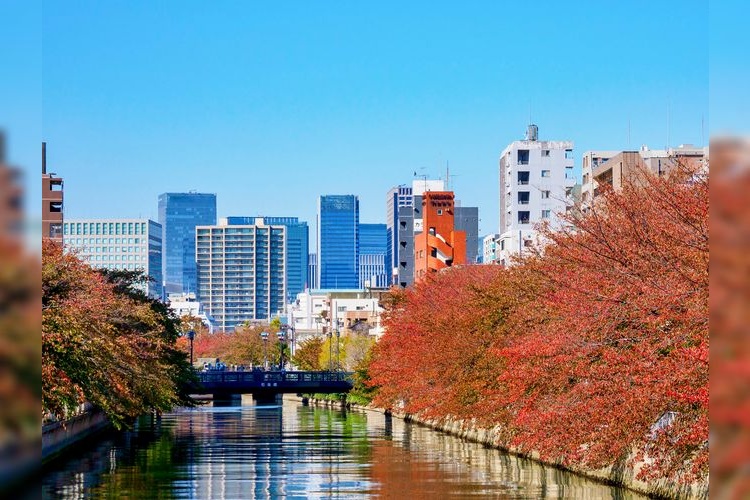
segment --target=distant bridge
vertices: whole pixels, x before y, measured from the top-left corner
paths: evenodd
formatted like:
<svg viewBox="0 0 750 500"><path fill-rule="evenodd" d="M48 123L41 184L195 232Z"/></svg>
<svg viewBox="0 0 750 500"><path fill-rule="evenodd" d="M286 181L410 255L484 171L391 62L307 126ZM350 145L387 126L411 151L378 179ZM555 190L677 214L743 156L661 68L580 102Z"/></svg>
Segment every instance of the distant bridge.
<svg viewBox="0 0 750 500"><path fill-rule="evenodd" d="M344 393L349 391L353 388L352 372L318 371L243 371L209 370L196 373L200 383L190 391L194 394L213 394L214 398L223 397L239 394L250 394L262 398L273 397L278 394L290 393L294 394L315 393Z"/></svg>

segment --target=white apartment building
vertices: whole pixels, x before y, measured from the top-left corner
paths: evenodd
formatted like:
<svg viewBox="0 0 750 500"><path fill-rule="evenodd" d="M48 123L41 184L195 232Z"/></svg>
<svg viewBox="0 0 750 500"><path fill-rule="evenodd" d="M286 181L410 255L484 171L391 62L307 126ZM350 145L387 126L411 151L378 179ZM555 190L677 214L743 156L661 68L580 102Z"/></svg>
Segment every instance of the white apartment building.
<svg viewBox="0 0 750 500"><path fill-rule="evenodd" d="M95 268L134 271L141 270L153 281L138 287L153 298L162 299L162 228L160 224L148 219L65 219L63 226L63 244L66 251L72 251Z"/></svg>
<svg viewBox="0 0 750 500"><path fill-rule="evenodd" d="M486 235L483 239L483 256L482 263L487 264L493 263L497 261L497 257L496 249L499 244L498 239L499 241L501 235L497 233Z"/></svg>
<svg viewBox="0 0 750 500"><path fill-rule="evenodd" d="M379 303L381 293L386 293L386 289L369 290L353 289L339 289L333 290L320 289L306 291L297 295L296 300L288 306L287 313L288 323L294 326L298 340L317 335L322 335L331 330L338 330L342 333L354 331L366 331L369 335L378 337L382 335L383 331L380 321L380 316L383 310Z"/></svg>
<svg viewBox="0 0 750 500"><path fill-rule="evenodd" d="M179 317L197 317L208 327L210 332L214 332L210 320L203 310L202 304L198 301L195 293L190 292L188 293L172 293L168 295L168 307Z"/></svg>
<svg viewBox="0 0 750 500"><path fill-rule="evenodd" d="M572 203L573 191L576 181L573 171L574 163L572 141L539 141L538 136L538 127L532 124L528 127L526 139L512 142L503 150L499 161L500 203L500 220L498 244L495 258L505 265L511 264L511 256L518 254L540 243L538 233L535 229L536 224L547 221L554 227L559 226L558 214L563 213Z"/></svg>

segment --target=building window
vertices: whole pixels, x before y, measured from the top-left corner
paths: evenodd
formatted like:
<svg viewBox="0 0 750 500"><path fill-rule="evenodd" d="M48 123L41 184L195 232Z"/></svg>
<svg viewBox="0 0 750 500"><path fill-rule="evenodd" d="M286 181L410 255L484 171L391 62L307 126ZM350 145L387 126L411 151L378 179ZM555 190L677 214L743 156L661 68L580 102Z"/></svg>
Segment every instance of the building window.
<svg viewBox="0 0 750 500"><path fill-rule="evenodd" d="M52 238L62 238L63 232L63 227L61 223L51 223L49 229L49 237Z"/></svg>
<svg viewBox="0 0 750 500"><path fill-rule="evenodd" d="M542 170L541 173L541 177L545 178L549 178L551 175L551 174L550 170Z"/></svg>
<svg viewBox="0 0 750 500"><path fill-rule="evenodd" d="M442 209L438 209L437 211L437 215L439 216L443 215L443 211Z"/></svg>
<svg viewBox="0 0 750 500"><path fill-rule="evenodd" d="M565 171L565 175L566 179L573 179L574 177L573 171L573 167L566 167Z"/></svg>
<svg viewBox="0 0 750 500"><path fill-rule="evenodd" d="M568 159L573 159L573 150L571 149L566 149L565 152L565 158Z"/></svg>
<svg viewBox="0 0 750 500"><path fill-rule="evenodd" d="M549 157L550 155L550 150L545 150L547 149L543 150L542 151L542 157Z"/></svg>
<svg viewBox="0 0 750 500"><path fill-rule="evenodd" d="M51 180L50 183L50 190L53 191L59 192L63 190L63 185L62 180Z"/></svg>
<svg viewBox="0 0 750 500"><path fill-rule="evenodd" d="M520 185L527 185L529 182L530 172L526 171L520 171L517 173L518 183Z"/></svg>
<svg viewBox="0 0 750 500"><path fill-rule="evenodd" d="M528 224L530 219L530 212L528 211L519 211L518 214L518 222L521 224Z"/></svg>
<svg viewBox="0 0 750 500"><path fill-rule="evenodd" d="M550 193L552 193L548 190L544 190L542 191L541 192L541 198L544 199L549 199L550 197Z"/></svg>
<svg viewBox="0 0 750 500"><path fill-rule="evenodd" d="M518 150L517 153L517 164L522 165L527 165L529 162L529 150Z"/></svg>
<svg viewBox="0 0 750 500"><path fill-rule="evenodd" d="M521 205L529 204L530 196L530 192L520 191L518 193L518 204L523 204Z"/></svg>
<svg viewBox="0 0 750 500"><path fill-rule="evenodd" d="M544 219L546 219L550 217L551 213L551 211L549 210L542 210L542 215L540 216Z"/></svg>

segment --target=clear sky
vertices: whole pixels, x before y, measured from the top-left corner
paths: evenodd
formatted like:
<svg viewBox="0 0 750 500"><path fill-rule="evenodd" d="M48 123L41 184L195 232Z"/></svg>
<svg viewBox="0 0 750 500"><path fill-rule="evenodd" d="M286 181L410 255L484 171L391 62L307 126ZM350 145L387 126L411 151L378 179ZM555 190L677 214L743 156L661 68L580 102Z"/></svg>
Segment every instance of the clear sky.
<svg viewBox="0 0 750 500"><path fill-rule="evenodd" d="M48 142L48 167L66 179L66 217L157 216L157 197L160 192L193 190L217 193L219 216L261 214L299 217L313 224L319 194L359 194L362 222L385 222L385 192L394 185L412 182L414 171L434 177L443 176L449 161L453 187L463 204L480 207L480 235L498 230L498 155L510 141L522 138L529 118L540 127L540 139L574 140L578 172L581 153L589 149L656 148L683 143L704 144L708 141L708 2L385 2L370 2L48 2L42 10L43 139Z"/></svg>

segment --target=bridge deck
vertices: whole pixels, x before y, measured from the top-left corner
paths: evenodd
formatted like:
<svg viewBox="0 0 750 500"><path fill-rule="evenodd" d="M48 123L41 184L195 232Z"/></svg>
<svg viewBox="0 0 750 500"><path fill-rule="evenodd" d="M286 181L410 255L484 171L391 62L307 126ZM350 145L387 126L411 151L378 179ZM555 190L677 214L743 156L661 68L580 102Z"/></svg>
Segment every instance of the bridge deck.
<svg viewBox="0 0 750 500"><path fill-rule="evenodd" d="M304 393L343 393L352 389L352 372L275 371L203 371L197 373L200 384L191 391L195 394L257 394Z"/></svg>

